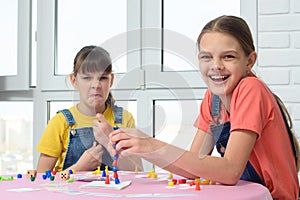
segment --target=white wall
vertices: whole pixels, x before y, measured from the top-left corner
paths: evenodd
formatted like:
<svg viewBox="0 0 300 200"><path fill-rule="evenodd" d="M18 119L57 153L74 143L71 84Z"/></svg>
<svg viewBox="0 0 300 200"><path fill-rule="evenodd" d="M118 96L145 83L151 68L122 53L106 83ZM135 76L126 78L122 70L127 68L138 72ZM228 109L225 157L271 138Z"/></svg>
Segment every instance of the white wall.
<svg viewBox="0 0 300 200"><path fill-rule="evenodd" d="M258 74L270 87L285 103L292 116L295 130L297 134L298 138L300 138L300 0L258 0L258 7L258 64L257 68Z"/></svg>

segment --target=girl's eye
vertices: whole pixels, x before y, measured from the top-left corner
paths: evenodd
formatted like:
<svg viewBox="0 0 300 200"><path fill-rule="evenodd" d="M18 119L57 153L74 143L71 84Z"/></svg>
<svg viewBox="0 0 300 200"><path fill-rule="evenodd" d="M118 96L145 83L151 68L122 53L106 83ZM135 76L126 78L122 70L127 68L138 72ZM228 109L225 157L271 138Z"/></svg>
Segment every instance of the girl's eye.
<svg viewBox="0 0 300 200"><path fill-rule="evenodd" d="M104 76L102 78L101 76L99 80L102 81L108 80L108 77Z"/></svg>
<svg viewBox="0 0 300 200"><path fill-rule="evenodd" d="M226 60L230 60L235 58L235 56L231 55L225 55L224 58Z"/></svg>
<svg viewBox="0 0 300 200"><path fill-rule="evenodd" d="M92 77L84 76L83 79L86 80L90 80L91 78Z"/></svg>
<svg viewBox="0 0 300 200"><path fill-rule="evenodd" d="M211 58L211 56L207 55L199 55L199 59L203 61L209 61Z"/></svg>

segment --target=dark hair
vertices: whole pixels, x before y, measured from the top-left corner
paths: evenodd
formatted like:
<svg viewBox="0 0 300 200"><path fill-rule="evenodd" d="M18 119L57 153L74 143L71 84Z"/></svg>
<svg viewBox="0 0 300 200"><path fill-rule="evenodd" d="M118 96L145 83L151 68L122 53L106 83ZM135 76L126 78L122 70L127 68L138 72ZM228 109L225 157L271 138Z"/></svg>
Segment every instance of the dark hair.
<svg viewBox="0 0 300 200"><path fill-rule="evenodd" d="M108 74L112 73L112 62L110 56L110 54L104 49L98 46L90 45L91 46L86 46L81 49L76 55L74 59L73 74L76 77L79 72L83 73L92 72L97 72L99 71L104 72ZM115 101L110 91L107 99L105 103L110 105L114 110L114 105Z"/></svg>
<svg viewBox="0 0 300 200"><path fill-rule="evenodd" d="M229 16L223 15L211 21L205 25L200 34L198 37L197 41L198 49L200 49L199 45L202 37L205 33L212 32L217 32L226 33L234 37L238 41L242 48L245 54L245 55L249 55L251 52L255 51L255 48L251 32L249 27L245 21L241 18L234 16Z"/></svg>
<svg viewBox="0 0 300 200"><path fill-rule="evenodd" d="M232 36L237 40L244 52L248 56L251 52L255 51L255 47L250 29L246 22L241 17L223 15L214 19L206 24L199 35L197 41L198 48L200 51L200 43L202 38L205 33L214 32L226 33ZM293 147L294 154L296 159L297 171L299 171L300 165L300 158L299 156L300 150L298 141L293 129L293 125L292 120L288 111L284 104L278 96L274 94L274 96L279 106L282 113L283 118L286 123L290 137L291 143Z"/></svg>

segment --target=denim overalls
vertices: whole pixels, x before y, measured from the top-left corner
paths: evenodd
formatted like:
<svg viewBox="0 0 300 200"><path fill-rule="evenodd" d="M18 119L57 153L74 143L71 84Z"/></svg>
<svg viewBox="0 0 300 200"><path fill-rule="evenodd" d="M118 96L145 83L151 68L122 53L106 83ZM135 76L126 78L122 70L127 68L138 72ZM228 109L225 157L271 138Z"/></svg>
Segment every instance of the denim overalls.
<svg viewBox="0 0 300 200"><path fill-rule="evenodd" d="M213 134L216 147L218 151L223 158L225 151L230 135L230 122L226 122L223 124L219 124L219 123L218 119L221 108L221 102L219 96L215 95L213 95L212 100L212 110L211 114L214 121L215 119L216 123L216 124L210 126L210 129ZM264 185L264 183L259 176L255 170L250 162L248 161L245 169L240 179L258 183Z"/></svg>
<svg viewBox="0 0 300 200"><path fill-rule="evenodd" d="M64 170L76 163L85 151L91 147L92 147L93 143L95 139L93 131L93 127L81 127L83 128L72 129L70 130L69 135L69 140L66 155L64 159L63 167L62 170ZM109 168L113 167L111 166L113 161L110 155L107 151L105 147L104 149L103 147L104 151L102 158L102 163L100 169L103 170L105 169L105 166L109 166ZM68 109L64 109L64 110L57 111L60 112L65 116L68 126L72 126L76 123L74 118L70 111ZM114 122L122 124L122 120L123 108L121 107L114 106Z"/></svg>

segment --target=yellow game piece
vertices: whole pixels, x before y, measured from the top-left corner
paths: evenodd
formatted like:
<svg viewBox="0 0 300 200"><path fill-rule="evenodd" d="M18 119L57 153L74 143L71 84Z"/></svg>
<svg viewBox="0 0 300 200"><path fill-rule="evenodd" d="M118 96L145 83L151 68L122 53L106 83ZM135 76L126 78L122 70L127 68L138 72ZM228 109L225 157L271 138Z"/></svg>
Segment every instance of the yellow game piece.
<svg viewBox="0 0 300 200"><path fill-rule="evenodd" d="M195 178L195 183L200 182L200 178Z"/></svg>
<svg viewBox="0 0 300 200"><path fill-rule="evenodd" d="M210 180L206 179L202 180L201 184L203 185L207 185L210 184Z"/></svg>
<svg viewBox="0 0 300 200"><path fill-rule="evenodd" d="M92 174L100 174L101 173L100 166L98 166L97 169L92 172Z"/></svg>
<svg viewBox="0 0 300 200"><path fill-rule="evenodd" d="M138 168L139 167L135 166L135 174L138 174Z"/></svg>
<svg viewBox="0 0 300 200"><path fill-rule="evenodd" d="M173 179L173 175L174 174L170 173L168 178L171 179Z"/></svg>
<svg viewBox="0 0 300 200"><path fill-rule="evenodd" d="M174 182L172 181L168 181L168 186L174 186Z"/></svg>
<svg viewBox="0 0 300 200"><path fill-rule="evenodd" d="M108 166L105 166L105 171L107 175L109 173Z"/></svg>

